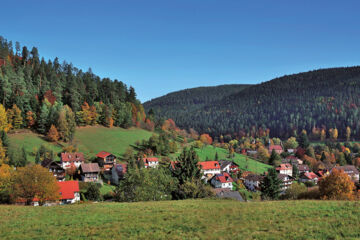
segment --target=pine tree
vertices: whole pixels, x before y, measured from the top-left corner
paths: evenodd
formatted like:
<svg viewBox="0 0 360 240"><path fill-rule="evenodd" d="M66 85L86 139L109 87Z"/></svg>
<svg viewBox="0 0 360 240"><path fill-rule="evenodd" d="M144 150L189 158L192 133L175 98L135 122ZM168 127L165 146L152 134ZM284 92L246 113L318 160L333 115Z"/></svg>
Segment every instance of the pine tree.
<svg viewBox="0 0 360 240"><path fill-rule="evenodd" d="M279 199L280 194L281 190L281 181L278 177L278 174L274 168L270 168L272 169L269 169L268 173L264 178L260 185L261 191L262 192L261 195L263 199L268 200L275 200Z"/></svg>
<svg viewBox="0 0 360 240"><path fill-rule="evenodd" d="M296 180L297 180L299 176L299 172L298 168L296 164L293 165L292 177Z"/></svg>
<svg viewBox="0 0 360 240"><path fill-rule="evenodd" d="M218 152L216 150L215 156L215 160L218 161L219 159Z"/></svg>
<svg viewBox="0 0 360 240"><path fill-rule="evenodd" d="M271 155L269 159L269 164L275 166L279 165L281 162L281 157L273 148Z"/></svg>
<svg viewBox="0 0 360 240"><path fill-rule="evenodd" d="M22 116L21 111L17 106L15 103L13 106L12 112L13 110L13 120L12 124L14 129L20 129L23 123L23 119Z"/></svg>
<svg viewBox="0 0 360 240"><path fill-rule="evenodd" d="M307 148L310 144L307 134L305 132L301 132L301 134L299 136L297 140L299 144L300 147L303 148Z"/></svg>
<svg viewBox="0 0 360 240"><path fill-rule="evenodd" d="M193 179L200 179L201 177L201 171L198 165L199 160L197 155L194 149L193 148L189 149L185 148L177 160L178 164L176 164L176 168L173 172L174 176L178 179L179 183L182 184Z"/></svg>
<svg viewBox="0 0 360 240"><path fill-rule="evenodd" d="M49 110L45 103L43 104L41 108L40 114L39 117L37 124L37 129L39 133L44 134L46 133L48 124Z"/></svg>

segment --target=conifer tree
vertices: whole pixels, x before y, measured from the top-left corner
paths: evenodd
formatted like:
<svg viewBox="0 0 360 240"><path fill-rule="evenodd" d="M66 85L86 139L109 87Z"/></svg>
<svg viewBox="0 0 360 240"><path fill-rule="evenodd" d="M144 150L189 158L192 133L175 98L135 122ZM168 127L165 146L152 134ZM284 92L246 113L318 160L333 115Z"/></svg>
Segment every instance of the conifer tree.
<svg viewBox="0 0 360 240"><path fill-rule="evenodd" d="M268 200L275 200L279 199L280 194L281 190L281 181L278 177L278 174L274 168L270 168L272 169L269 169L268 173L264 178L260 185L261 191L261 195L263 199Z"/></svg>

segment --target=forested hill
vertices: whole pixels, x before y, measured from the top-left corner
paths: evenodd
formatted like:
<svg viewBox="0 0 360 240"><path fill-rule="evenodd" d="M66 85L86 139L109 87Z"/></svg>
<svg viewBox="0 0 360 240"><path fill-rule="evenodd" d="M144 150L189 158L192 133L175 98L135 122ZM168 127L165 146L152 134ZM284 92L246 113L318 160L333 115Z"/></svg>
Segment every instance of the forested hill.
<svg viewBox="0 0 360 240"><path fill-rule="evenodd" d="M40 57L38 50L35 46L30 50L25 46L21 46L18 42L14 44L0 36L0 113L2 121L0 121L0 130L18 129L24 127L34 129L43 134L47 133L52 125L59 130L60 138L65 141L70 140L73 135L75 124L81 126L99 124L107 126L114 126L128 127L134 125L139 125L145 121L145 114L142 105L136 98L135 90L120 81L107 78L101 78L90 71L85 72L64 61L60 63L58 59L44 61L46 60ZM4 106L6 110L6 116L4 116Z"/></svg>
<svg viewBox="0 0 360 240"><path fill-rule="evenodd" d="M263 135L265 130L269 128L271 136L288 137L304 129L315 139L319 137L322 129L329 133L330 128L337 129L340 137L345 137L347 125L349 126L352 138L360 139L360 67L349 67L345 68L338 68L324 69L280 77L267 82L249 87L237 93L226 96L199 109L195 106L194 108L189 107L187 113L180 116L176 114L169 114L165 117L173 118L179 127L192 127L201 132L207 132L215 136L222 134L240 135L249 133L255 136Z"/></svg>
<svg viewBox="0 0 360 240"><path fill-rule="evenodd" d="M232 84L230 85L223 85L208 87L200 87L187 89L170 93L161 97L153 99L150 101L144 103L144 108L148 111L152 109L158 117L166 118L170 117L179 120L184 118L188 118L188 116L184 116L190 111L201 109L204 107L222 99L227 96L237 93L252 85L236 84Z"/></svg>

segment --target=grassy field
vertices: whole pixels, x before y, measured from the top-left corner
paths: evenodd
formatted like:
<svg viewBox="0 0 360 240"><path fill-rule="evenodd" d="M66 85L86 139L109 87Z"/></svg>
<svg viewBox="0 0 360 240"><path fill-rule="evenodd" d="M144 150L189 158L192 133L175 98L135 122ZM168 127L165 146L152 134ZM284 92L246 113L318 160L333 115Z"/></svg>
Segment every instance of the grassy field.
<svg viewBox="0 0 360 240"><path fill-rule="evenodd" d="M107 128L100 126L93 127L78 128L73 142L78 146L80 152L83 152L88 159L94 157L99 151L109 151L117 156L121 156L129 146L133 145L136 141L149 138L153 134L147 130L132 128L134 129L111 128ZM39 149L42 144L43 144L52 149L57 153L61 151L65 143L57 144L49 143L40 135L27 131L22 132L24 133L9 134L10 142L10 149L16 150L18 148L24 146L28 156L29 161L35 161L34 149Z"/></svg>
<svg viewBox="0 0 360 240"><path fill-rule="evenodd" d="M289 201L244 203L227 200L186 200L184 201L150 202L128 203L105 203L44 207L0 206L0 225L1 239L156 239L360 239L359 221L360 215L360 202L324 201Z"/></svg>
<svg viewBox="0 0 360 240"><path fill-rule="evenodd" d="M261 174L262 173L266 171L270 166L266 164L264 164L244 155L236 153L234 158L228 158L228 151L222 148L216 148L212 146L208 145L209 146L206 146L201 149L195 149L201 161L205 161L208 157L209 160L214 160L216 152L218 153L219 160L231 160L238 164L240 168L241 169L245 171L250 171Z"/></svg>

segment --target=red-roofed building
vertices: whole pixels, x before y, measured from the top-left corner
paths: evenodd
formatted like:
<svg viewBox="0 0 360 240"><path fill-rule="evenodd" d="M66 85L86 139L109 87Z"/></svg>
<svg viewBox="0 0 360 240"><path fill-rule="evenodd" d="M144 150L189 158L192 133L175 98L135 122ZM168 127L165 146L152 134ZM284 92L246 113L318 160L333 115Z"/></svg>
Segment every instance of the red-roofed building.
<svg viewBox="0 0 360 240"><path fill-rule="evenodd" d="M71 167L73 165L77 168L79 168L82 163L84 163L85 159L84 158L84 154L82 153L77 152L75 153L61 153L61 164L63 168L63 169L67 169Z"/></svg>
<svg viewBox="0 0 360 240"><path fill-rule="evenodd" d="M116 163L116 156L108 152L102 151L96 155L100 167L104 168L105 171L110 171L112 168Z"/></svg>
<svg viewBox="0 0 360 240"><path fill-rule="evenodd" d="M314 182L316 184L318 181L319 177L313 172L307 172L303 173L300 177L300 181L303 182Z"/></svg>
<svg viewBox="0 0 360 240"><path fill-rule="evenodd" d="M78 181L65 181L61 182L58 182L59 188L60 186L59 192L61 197L60 199L63 204L75 203L76 202L80 201L80 199L79 186Z"/></svg>
<svg viewBox="0 0 360 240"><path fill-rule="evenodd" d="M206 161L204 162L200 162L198 163L202 171L203 175L202 179L206 178L209 179L213 177L214 175L219 174L221 173L221 169L220 165L218 161Z"/></svg>
<svg viewBox="0 0 360 240"><path fill-rule="evenodd" d="M285 163L287 164L280 164L280 166L276 168L276 172L277 170L280 174L284 174L287 175L292 176L293 167L292 166L290 163Z"/></svg>
<svg viewBox="0 0 360 240"><path fill-rule="evenodd" d="M158 167L159 163L159 162L158 158L154 157L146 157L148 158L144 158L142 159L144 163L145 168L154 168Z"/></svg>
<svg viewBox="0 0 360 240"><path fill-rule="evenodd" d="M283 151L283 149L281 145L270 145L268 150L269 150L270 155L273 149L274 150L275 150L276 153L281 154Z"/></svg>
<svg viewBox="0 0 360 240"><path fill-rule="evenodd" d="M233 186L233 180L227 172L225 172L221 174L217 174L212 178L211 183L215 188L221 188L228 189L232 190Z"/></svg>

